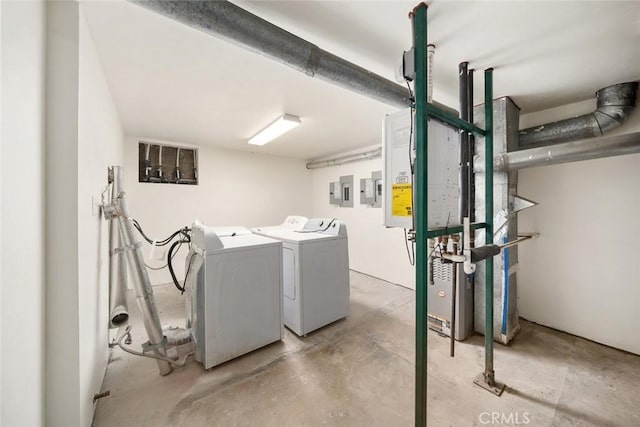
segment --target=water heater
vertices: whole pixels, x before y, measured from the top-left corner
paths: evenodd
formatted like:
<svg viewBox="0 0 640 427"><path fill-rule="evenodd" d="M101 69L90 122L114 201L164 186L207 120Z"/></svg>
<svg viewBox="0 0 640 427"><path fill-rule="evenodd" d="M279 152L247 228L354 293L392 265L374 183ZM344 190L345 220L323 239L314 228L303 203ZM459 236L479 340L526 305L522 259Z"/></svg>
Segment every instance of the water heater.
<svg viewBox="0 0 640 427"><path fill-rule="evenodd" d="M413 228L413 207L415 203L411 165L415 157L415 133L412 129L413 115L411 108L384 116L383 140L384 174L383 181L385 185L384 198L384 225L388 227ZM459 175L460 153L460 136L457 130L435 119L429 118L428 126L428 228L433 228L460 225L460 192Z"/></svg>

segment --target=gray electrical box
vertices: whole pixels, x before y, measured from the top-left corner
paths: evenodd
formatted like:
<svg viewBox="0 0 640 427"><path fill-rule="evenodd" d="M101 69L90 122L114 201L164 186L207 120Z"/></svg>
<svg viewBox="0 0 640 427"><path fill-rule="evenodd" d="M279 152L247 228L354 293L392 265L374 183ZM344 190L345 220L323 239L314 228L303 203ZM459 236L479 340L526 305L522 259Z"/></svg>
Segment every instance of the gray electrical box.
<svg viewBox="0 0 640 427"><path fill-rule="evenodd" d="M411 110L407 109L386 116L384 120L383 142L384 170L384 224L388 227L413 228L413 181L410 163L415 157L415 134L411 129ZM460 136L457 130L431 117L428 123L428 228L433 228L460 225L459 204L459 193Z"/></svg>
<svg viewBox="0 0 640 427"><path fill-rule="evenodd" d="M329 201L330 205L335 205L339 206L341 205L342 197L342 193L341 186L340 182L330 182L329 191Z"/></svg>
<svg viewBox="0 0 640 427"><path fill-rule="evenodd" d="M340 181L342 192L342 201L340 205L342 207L348 207L353 208L354 190L354 178L352 174L347 176L341 176Z"/></svg>
<svg viewBox="0 0 640 427"><path fill-rule="evenodd" d="M371 173L371 178L366 178L360 179L360 203L376 208L380 208L382 203L383 184L381 171L376 171Z"/></svg>
<svg viewBox="0 0 640 427"><path fill-rule="evenodd" d="M329 204L344 207L353 207L354 189L353 175L349 175L347 176L341 176L338 182L331 182L329 190Z"/></svg>

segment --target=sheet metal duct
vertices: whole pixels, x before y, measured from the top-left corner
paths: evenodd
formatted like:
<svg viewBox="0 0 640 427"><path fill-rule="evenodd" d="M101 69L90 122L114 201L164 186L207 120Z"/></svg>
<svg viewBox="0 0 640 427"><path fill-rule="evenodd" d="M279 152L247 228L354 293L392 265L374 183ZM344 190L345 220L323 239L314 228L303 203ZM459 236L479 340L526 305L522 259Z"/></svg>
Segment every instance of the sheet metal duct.
<svg viewBox="0 0 640 427"><path fill-rule="evenodd" d="M638 86L638 82L628 82L614 85L601 89L596 93L597 101L597 108L594 112L568 119L519 130L519 149L546 146L602 135L606 132L621 125L635 108Z"/></svg>
<svg viewBox="0 0 640 427"><path fill-rule="evenodd" d="M519 249L515 246L493 258L493 308L494 312L493 323L494 340L507 345L520 329L518 310L518 271ZM475 247L486 244L501 244L518 239L518 214L512 209L516 199L518 183L518 173L494 169L493 180L493 216L494 236L493 241L486 241L485 230L477 230L475 234ZM508 96L493 100L493 141L494 153L510 152L517 144L520 112L518 106ZM479 263L474 278L474 330L484 335L485 330L486 286L485 263ZM475 198L474 207L476 220L484 220L486 178L484 173L476 173L474 177L475 185ZM474 142L476 157L473 169L484 168L485 137L476 137ZM475 107L474 116L474 123L480 127L484 128L484 103Z"/></svg>
<svg viewBox="0 0 640 427"><path fill-rule="evenodd" d="M312 161L307 163L306 166L307 169L314 169L344 164L358 161L372 159L376 158L381 157L382 153L382 147L376 148L376 149L364 151L352 154L333 158L325 160Z"/></svg>
<svg viewBox="0 0 640 427"><path fill-rule="evenodd" d="M121 243L124 248L124 252L130 268L133 285L145 329L149 338L148 347L156 356L166 357L166 346L167 342L162 330L153 292L142 254L141 243L137 240L135 230L130 219L125 198L125 193L121 190L114 201L119 215L113 221L117 221L120 226ZM172 371L172 367L166 360L156 360L161 375L167 375ZM116 166L112 168L120 173L121 168Z"/></svg>
<svg viewBox="0 0 640 427"><path fill-rule="evenodd" d="M615 136L607 136L537 148L510 152L497 157L494 161L496 170L506 170L511 171L525 168L594 159L630 154L640 153L640 132Z"/></svg>
<svg viewBox="0 0 640 427"><path fill-rule="evenodd" d="M189 1L129 0L132 2L196 29L215 36L268 57L291 67L311 77L316 77L382 102L401 108L405 108L411 105L410 94L407 88L326 51L311 43L227 1ZM453 109L433 101L436 106L457 115Z"/></svg>
<svg viewBox="0 0 640 427"><path fill-rule="evenodd" d="M127 278L126 263L124 249L121 243L120 229L117 218L109 220L109 296L110 306L109 311L110 315L109 319L111 328L116 328L128 324L129 314L126 298L126 288ZM115 166L110 169L109 178L111 182L111 186L110 203L113 203L121 192L122 172L120 166Z"/></svg>

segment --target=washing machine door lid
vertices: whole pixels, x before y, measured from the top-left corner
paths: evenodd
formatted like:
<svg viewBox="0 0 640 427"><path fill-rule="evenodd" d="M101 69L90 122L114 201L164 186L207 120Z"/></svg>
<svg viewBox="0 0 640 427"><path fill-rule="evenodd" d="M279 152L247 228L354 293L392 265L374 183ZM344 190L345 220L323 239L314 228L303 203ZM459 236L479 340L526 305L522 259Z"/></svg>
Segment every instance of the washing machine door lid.
<svg viewBox="0 0 640 427"><path fill-rule="evenodd" d="M205 226L201 221L195 220L192 226L191 240L194 245L202 251L206 252L221 249L228 245L223 243L221 239L226 238L240 236L248 236L252 234L250 230L245 227L236 226L218 227Z"/></svg>

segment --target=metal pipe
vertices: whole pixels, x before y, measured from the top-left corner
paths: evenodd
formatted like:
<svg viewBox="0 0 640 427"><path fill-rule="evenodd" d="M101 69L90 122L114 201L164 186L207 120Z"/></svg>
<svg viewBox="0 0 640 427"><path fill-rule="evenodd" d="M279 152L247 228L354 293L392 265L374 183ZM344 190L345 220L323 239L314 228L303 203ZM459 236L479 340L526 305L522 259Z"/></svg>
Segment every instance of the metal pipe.
<svg viewBox="0 0 640 427"><path fill-rule="evenodd" d="M469 199L468 203L469 209L469 218L471 223L475 222L475 182L474 175L475 136L473 133L469 133L468 140L469 165L468 169L469 191ZM467 105L468 108L467 119L470 123L474 123L474 112L473 114L474 106L474 70L469 68L468 72L467 91L468 96ZM474 237L472 233L471 241L473 244Z"/></svg>
<svg viewBox="0 0 640 427"><path fill-rule="evenodd" d="M454 263L452 265L453 272L452 273L452 284L451 307L450 335L450 357L455 357L455 336L456 314L456 304L457 278L457 271L460 264ZM454 253L456 252L454 249Z"/></svg>
<svg viewBox="0 0 640 427"><path fill-rule="evenodd" d="M164 181L163 170L163 164L162 157L163 147L161 144L159 147L159 154L157 172L158 178L161 182Z"/></svg>
<svg viewBox="0 0 640 427"><path fill-rule="evenodd" d="M193 170L194 180L198 181L197 180L198 178L198 174L197 169L198 169L197 164L197 149L194 148L193 151Z"/></svg>
<svg viewBox="0 0 640 427"><path fill-rule="evenodd" d="M521 235L516 239L512 241L507 242L501 245L497 245L502 249L507 249L513 246L515 246L524 241L539 237L539 233L532 233L534 234Z"/></svg>
<svg viewBox="0 0 640 427"><path fill-rule="evenodd" d="M620 126L635 108L638 86L638 82L626 82L606 87L596 92L597 102L597 109L593 112L572 118L519 130L519 148L524 149L534 147L553 145L558 143L578 140L601 135L610 130Z"/></svg>
<svg viewBox="0 0 640 427"><path fill-rule="evenodd" d="M352 154L325 160L312 161L307 163L306 166L307 169L314 169L332 166L335 166L344 164L363 160L367 160L376 158L381 157L382 153L382 146L372 150L368 150Z"/></svg>
<svg viewBox="0 0 640 427"><path fill-rule="evenodd" d="M433 66L435 51L435 44L428 44L427 47L427 102L432 104L433 100Z"/></svg>
<svg viewBox="0 0 640 427"><path fill-rule="evenodd" d="M144 165L145 181L150 181L151 171L150 152L151 144L145 144L145 158Z"/></svg>
<svg viewBox="0 0 640 427"><path fill-rule="evenodd" d="M464 218L469 216L469 188L470 184L468 171L469 165L469 132L461 132L460 157L460 169L459 173L460 189L460 198L459 202L460 208L460 223ZM461 119L469 122L468 115L469 111L468 106L468 84L469 80L468 71L468 62L463 62L459 64L459 98Z"/></svg>
<svg viewBox="0 0 640 427"><path fill-rule="evenodd" d="M178 182L181 178L180 166L179 162L180 154L180 148L178 147L176 152L176 156L175 175L175 181Z"/></svg>
<svg viewBox="0 0 640 427"><path fill-rule="evenodd" d="M117 196L116 203L122 241L132 275L137 301L149 340L149 346L153 349L153 353L160 357L166 357L166 341L163 334L151 285L144 262L141 250L141 243L135 238L136 234L129 218L125 198L125 194L122 190ZM156 360L161 375L166 375L170 373L172 368L168 362L161 360Z"/></svg>
<svg viewBox="0 0 640 427"><path fill-rule="evenodd" d="M506 170L511 171L526 168L572 162L630 154L640 153L640 132L614 136L607 136L537 148L506 153L496 157L494 161L497 170Z"/></svg>
<svg viewBox="0 0 640 427"><path fill-rule="evenodd" d="M109 220L109 311L110 315L109 320L111 328L116 328L124 325L128 322L129 314L126 298L126 291L127 273L126 269L124 249L121 244L119 225L116 218ZM111 184L110 203L114 203L121 191L122 175L122 171L119 166L109 167L109 180Z"/></svg>
<svg viewBox="0 0 640 427"><path fill-rule="evenodd" d="M493 243L493 74L492 76L493 68L488 68L485 72L485 188L485 220L486 224L485 233L485 245L489 245ZM490 257L485 260L485 360L484 379L485 383L491 387L495 386L495 379L493 353L493 260L494 258Z"/></svg>
<svg viewBox="0 0 640 427"><path fill-rule="evenodd" d="M227 1L193 1L129 0L132 2L196 29L230 42L273 59L309 76L321 79L387 104L402 108L408 107L412 104L409 89L326 51L311 43ZM434 101L433 104L450 112L453 110Z"/></svg>
<svg viewBox="0 0 640 427"><path fill-rule="evenodd" d="M427 281L427 230L428 208L428 178L427 174L428 154L427 86L426 82L427 62L426 42L427 38L427 12L428 6L424 3L420 3L411 13L416 72L415 87L415 134L416 152L414 185L413 190L416 195L416 203L414 207L416 218L416 316L415 385L415 427L424 427L427 423L426 401L427 397L427 316L428 304Z"/></svg>

